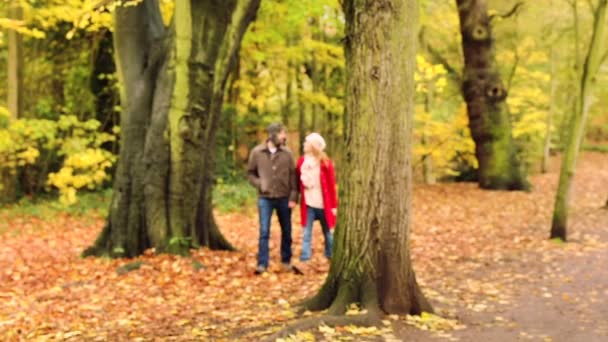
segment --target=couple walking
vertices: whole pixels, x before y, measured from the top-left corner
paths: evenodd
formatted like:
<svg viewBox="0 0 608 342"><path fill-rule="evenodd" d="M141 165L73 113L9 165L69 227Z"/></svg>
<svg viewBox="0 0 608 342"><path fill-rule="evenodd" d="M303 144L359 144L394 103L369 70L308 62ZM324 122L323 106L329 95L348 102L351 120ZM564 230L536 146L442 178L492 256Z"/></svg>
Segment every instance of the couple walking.
<svg viewBox="0 0 608 342"><path fill-rule="evenodd" d="M296 205L300 196L301 222L303 229L303 240L300 261L305 264L311 257L312 226L315 220L320 221L325 239L325 256L330 259L332 247L332 231L336 223L337 207L337 199L334 166L324 151L326 144L322 136L314 132L307 136L304 143L304 155L300 157L295 167L291 151L285 146L287 135L286 129L281 123L273 123L267 128L268 134L267 140L253 149L250 154L247 170L249 182L258 189L259 231L258 258L255 274L265 273L269 264L269 248L270 226L273 211L276 210L281 230L281 260L283 270L291 270L292 244L291 211Z"/></svg>

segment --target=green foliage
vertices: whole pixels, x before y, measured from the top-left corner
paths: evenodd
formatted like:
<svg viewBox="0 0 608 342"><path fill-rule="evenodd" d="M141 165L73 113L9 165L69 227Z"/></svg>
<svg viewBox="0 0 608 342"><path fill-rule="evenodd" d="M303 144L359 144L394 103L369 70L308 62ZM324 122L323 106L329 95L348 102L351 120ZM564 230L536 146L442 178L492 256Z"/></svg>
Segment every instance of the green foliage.
<svg viewBox="0 0 608 342"><path fill-rule="evenodd" d="M305 112L304 123L306 130L318 130L322 127L325 135L341 135L341 118L343 113L344 57L341 36L343 29L343 18L338 1L323 1L319 0L307 1L286 0L284 1L263 1L256 20L251 26L243 41L240 54L240 70L238 80L232 84L231 91L238 93L238 97L232 103L242 121L254 126L250 130L261 130L268 122L276 120L289 121L291 128L295 127L294 121L301 110ZM316 127L312 127L313 106L318 109Z"/></svg>
<svg viewBox="0 0 608 342"><path fill-rule="evenodd" d="M48 195L42 195L34 198L30 197L24 197L15 203L3 206L0 210L3 214L9 217L37 217L41 219L51 219L61 213L66 213L73 216L84 217L91 217L91 213L95 213L99 216L103 216L107 215L112 195L111 189L107 189L102 191L82 193L79 197L78 202L72 205L65 205L57 201L55 196Z"/></svg>
<svg viewBox="0 0 608 342"><path fill-rule="evenodd" d="M582 146L582 149L586 151L591 151L603 153L608 153L608 145L603 144L597 145L586 144Z"/></svg>
<svg viewBox="0 0 608 342"><path fill-rule="evenodd" d="M257 192L254 187L250 185L247 181L243 179L229 183L225 183L219 179L218 182L214 188L213 197L213 203L214 207L222 212L231 212L253 207L257 198Z"/></svg>

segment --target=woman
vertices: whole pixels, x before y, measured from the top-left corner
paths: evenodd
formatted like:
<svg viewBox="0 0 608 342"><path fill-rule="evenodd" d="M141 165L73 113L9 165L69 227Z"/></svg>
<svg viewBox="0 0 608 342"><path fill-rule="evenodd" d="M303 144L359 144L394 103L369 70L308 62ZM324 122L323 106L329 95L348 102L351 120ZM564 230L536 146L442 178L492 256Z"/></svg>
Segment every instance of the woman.
<svg viewBox="0 0 608 342"><path fill-rule="evenodd" d="M314 220L320 220L325 239L325 256L330 259L332 247L332 231L336 223L337 207L338 203L337 199L334 167L332 162L324 151L326 144L322 136L317 133L312 133L305 138L304 147L304 155L297 161L296 175L298 180L301 196L301 220L303 228L303 240L300 261L304 263L311 259L311 250L312 228Z"/></svg>

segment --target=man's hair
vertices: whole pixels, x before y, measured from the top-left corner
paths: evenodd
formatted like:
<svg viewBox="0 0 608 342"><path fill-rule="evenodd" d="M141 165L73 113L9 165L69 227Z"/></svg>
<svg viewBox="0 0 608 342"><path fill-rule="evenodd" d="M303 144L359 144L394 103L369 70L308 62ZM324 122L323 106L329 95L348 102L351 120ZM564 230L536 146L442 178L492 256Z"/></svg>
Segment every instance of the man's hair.
<svg viewBox="0 0 608 342"><path fill-rule="evenodd" d="M271 123L267 128L268 135L271 136L277 135L279 133L284 130L285 130L285 126L282 123L278 122L274 122L276 123Z"/></svg>

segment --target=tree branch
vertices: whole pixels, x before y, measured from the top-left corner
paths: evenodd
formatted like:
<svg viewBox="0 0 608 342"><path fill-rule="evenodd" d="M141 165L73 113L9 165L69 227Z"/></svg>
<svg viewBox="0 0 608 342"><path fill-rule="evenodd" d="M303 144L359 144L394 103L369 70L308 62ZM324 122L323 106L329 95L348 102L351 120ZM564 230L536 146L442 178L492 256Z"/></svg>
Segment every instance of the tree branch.
<svg viewBox="0 0 608 342"><path fill-rule="evenodd" d="M434 63L438 63L442 65L447 70L448 74L456 83L460 84L462 80L462 75L450 64L446 58L444 58L440 52L434 49L426 39L426 27L422 26L420 29L419 38L420 45L425 48L432 59Z"/></svg>
<svg viewBox="0 0 608 342"><path fill-rule="evenodd" d="M596 10L596 8L593 4L592 0L587 0L587 3L589 7L591 13L594 14L595 14Z"/></svg>
<svg viewBox="0 0 608 342"><path fill-rule="evenodd" d="M510 72L509 77L507 83L507 90L510 90L512 83L513 80L515 76L517 69L519 65L520 57L516 47L515 49L515 60Z"/></svg>
<svg viewBox="0 0 608 342"><path fill-rule="evenodd" d="M214 85L214 93L216 96L222 94L231 66L244 34L250 22L254 19L261 1L262 0L239 0L237 3L220 49L214 71L215 76Z"/></svg>
<svg viewBox="0 0 608 342"><path fill-rule="evenodd" d="M514 15L517 15L520 9L524 4L524 2L520 2L516 4L515 4L513 8L511 10L504 14L494 14L489 16L489 20L490 22L497 17L499 17L503 19L506 19Z"/></svg>

